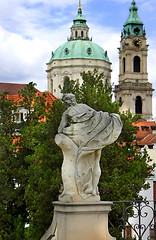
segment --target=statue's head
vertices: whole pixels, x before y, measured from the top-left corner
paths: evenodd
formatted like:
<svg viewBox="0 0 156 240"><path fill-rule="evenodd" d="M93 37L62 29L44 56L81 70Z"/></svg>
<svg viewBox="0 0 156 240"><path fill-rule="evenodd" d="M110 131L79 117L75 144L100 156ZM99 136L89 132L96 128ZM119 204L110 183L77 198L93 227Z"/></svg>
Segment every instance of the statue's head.
<svg viewBox="0 0 156 240"><path fill-rule="evenodd" d="M76 105L76 100L75 95L70 93L65 93L67 94L64 94L62 99L66 106L67 107L73 106Z"/></svg>

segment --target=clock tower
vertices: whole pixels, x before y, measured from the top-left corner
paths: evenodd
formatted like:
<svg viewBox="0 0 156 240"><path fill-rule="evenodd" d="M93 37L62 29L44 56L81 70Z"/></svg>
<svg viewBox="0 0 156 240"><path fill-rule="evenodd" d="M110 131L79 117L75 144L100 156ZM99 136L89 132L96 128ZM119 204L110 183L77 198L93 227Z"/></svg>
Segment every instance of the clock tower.
<svg viewBox="0 0 156 240"><path fill-rule="evenodd" d="M125 111L129 109L133 115L137 114L141 114L142 119L146 120L152 117L152 94L153 90L152 88L152 84L148 82L147 63L148 50L148 46L146 42L146 35L144 27L142 22L139 18L137 13L138 9L134 0L133 0L130 9L130 13L128 19L124 25L124 28L121 34L121 38L119 52L119 85L115 85L115 96L116 100L122 103L120 110L121 112Z"/></svg>

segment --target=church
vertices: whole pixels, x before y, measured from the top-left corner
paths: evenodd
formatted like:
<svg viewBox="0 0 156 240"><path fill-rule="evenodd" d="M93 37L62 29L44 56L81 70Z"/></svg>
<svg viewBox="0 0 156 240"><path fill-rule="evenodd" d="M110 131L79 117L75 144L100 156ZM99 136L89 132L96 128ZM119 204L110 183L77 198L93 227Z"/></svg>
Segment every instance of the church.
<svg viewBox="0 0 156 240"><path fill-rule="evenodd" d="M114 91L116 100L122 103L120 110L122 112L129 109L133 115L138 114L142 114L142 119L146 120L152 117L152 93L154 90L151 83L148 82L147 62L148 50L148 46L143 22L139 19L138 12L138 8L135 1L133 0L129 11L129 16L124 25L123 32L122 30L119 52L119 82ZM47 64L47 81L48 91L50 92L60 99L61 97L59 86L65 87L68 79L75 79L81 86L82 80L80 73L84 71L86 72L98 69L99 73L104 72L105 78L105 83L111 83L111 63L109 59L107 51L105 50L95 43L89 37L89 29L86 18L83 16L82 11L81 3L79 0L78 14L73 20L73 24L71 28L71 34L66 43L57 48L52 54L50 61Z"/></svg>
<svg viewBox="0 0 156 240"><path fill-rule="evenodd" d="M58 88L59 84L62 87L66 85L66 79L70 78L72 80L77 80L81 86L82 80L80 73L84 71L87 72L92 71L96 68L100 72L98 73L104 72L105 77L104 81L110 83L111 81L111 63L107 54L107 52L89 38L89 29L86 18L82 15L82 11L81 2L79 2L78 13L77 17L73 19L73 24L71 28L71 35L66 43L65 43L59 47L53 52L50 60L47 64L47 82L48 90L58 98L60 99L61 97L60 89Z"/></svg>

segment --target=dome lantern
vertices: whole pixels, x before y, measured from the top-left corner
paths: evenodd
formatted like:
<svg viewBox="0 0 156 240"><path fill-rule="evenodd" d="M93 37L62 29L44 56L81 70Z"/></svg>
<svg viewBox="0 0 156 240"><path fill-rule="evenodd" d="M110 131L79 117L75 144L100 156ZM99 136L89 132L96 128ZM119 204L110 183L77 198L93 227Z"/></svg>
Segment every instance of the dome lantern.
<svg viewBox="0 0 156 240"><path fill-rule="evenodd" d="M86 23L87 22L86 18L83 17L82 12L81 1L79 0L78 14L76 18L73 19L73 24L71 28L71 35L69 40L89 40L88 34L89 30L89 28Z"/></svg>

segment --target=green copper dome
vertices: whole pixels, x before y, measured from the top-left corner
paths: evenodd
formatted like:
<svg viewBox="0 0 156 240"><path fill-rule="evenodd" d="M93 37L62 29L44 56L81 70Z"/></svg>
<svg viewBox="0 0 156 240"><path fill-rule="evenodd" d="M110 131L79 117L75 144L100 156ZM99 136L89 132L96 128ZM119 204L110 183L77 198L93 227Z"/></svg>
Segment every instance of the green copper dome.
<svg viewBox="0 0 156 240"><path fill-rule="evenodd" d="M134 36L139 36L141 37L145 35L145 33L143 29L143 23L139 18L137 11L138 11L138 7L136 6L136 2L133 0L131 6L129 10L130 12L128 19L124 25L124 29L122 35L122 39L123 37Z"/></svg>
<svg viewBox="0 0 156 240"><path fill-rule="evenodd" d="M107 51L105 51L98 45L89 40L71 40L69 41L57 48L55 52L52 52L52 56L49 63L50 63L54 60L73 59L77 59L75 58L81 59L79 58L89 59L104 60L108 62L110 62L108 57L107 55Z"/></svg>
<svg viewBox="0 0 156 240"><path fill-rule="evenodd" d="M52 52L52 56L49 63L50 63L54 60L73 59L83 59L104 60L108 62L110 62L108 57L107 55L107 51L105 51L98 45L94 43L89 39L88 34L89 29L86 23L88 21L82 16L82 12L81 1L79 0L78 14L76 18L74 18L72 27L71 28L71 35L67 42L62 45L58 48L57 48L55 52Z"/></svg>

